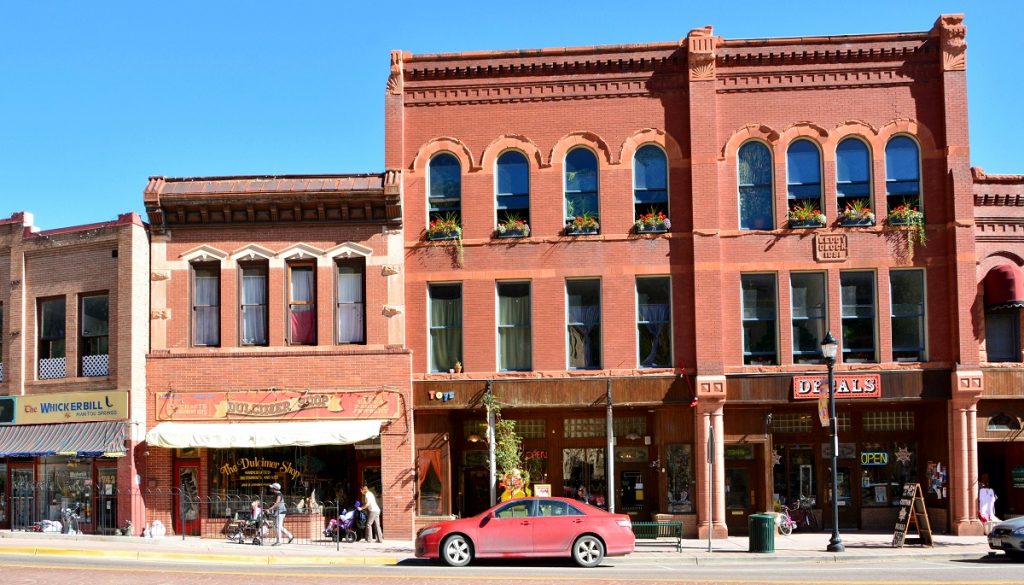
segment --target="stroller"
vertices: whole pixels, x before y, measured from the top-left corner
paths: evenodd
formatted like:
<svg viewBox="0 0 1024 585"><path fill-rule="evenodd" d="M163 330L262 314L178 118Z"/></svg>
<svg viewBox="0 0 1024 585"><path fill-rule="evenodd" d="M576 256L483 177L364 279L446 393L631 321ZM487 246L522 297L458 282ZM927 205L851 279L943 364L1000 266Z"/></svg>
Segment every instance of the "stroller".
<svg viewBox="0 0 1024 585"><path fill-rule="evenodd" d="M235 526L233 531L229 536L229 540L235 541L239 544L245 544L246 540L251 540L252 544L259 546L269 530L267 515L261 511L258 514L246 513L244 518L239 518Z"/></svg>
<svg viewBox="0 0 1024 585"><path fill-rule="evenodd" d="M338 518L332 518L323 532L324 536L333 540L337 538L348 543L352 543L358 540L360 535L365 527L366 514L362 511L358 511L354 509L343 509ZM356 501L354 506L361 506L360 502Z"/></svg>

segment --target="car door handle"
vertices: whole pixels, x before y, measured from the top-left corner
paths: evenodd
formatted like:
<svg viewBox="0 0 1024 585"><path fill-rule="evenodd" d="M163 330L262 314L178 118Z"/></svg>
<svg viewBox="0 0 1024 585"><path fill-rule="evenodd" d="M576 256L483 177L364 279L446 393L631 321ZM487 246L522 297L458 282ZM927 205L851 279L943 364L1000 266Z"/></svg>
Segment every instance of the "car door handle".
<svg viewBox="0 0 1024 585"><path fill-rule="evenodd" d="M530 522L526 520L522 521L521 520L521 525L530 525Z"/></svg>
<svg viewBox="0 0 1024 585"><path fill-rule="evenodd" d="M573 522L575 524L581 524L583 521L580 519L574 519Z"/></svg>

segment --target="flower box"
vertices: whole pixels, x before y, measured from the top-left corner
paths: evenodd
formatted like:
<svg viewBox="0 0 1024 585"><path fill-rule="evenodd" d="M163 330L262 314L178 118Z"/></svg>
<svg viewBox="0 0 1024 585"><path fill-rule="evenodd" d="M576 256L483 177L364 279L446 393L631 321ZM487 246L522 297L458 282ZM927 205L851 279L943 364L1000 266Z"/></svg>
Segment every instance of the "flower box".
<svg viewBox="0 0 1024 585"><path fill-rule="evenodd" d="M816 219L789 219L788 223L790 228L798 229L813 228L824 227L824 222Z"/></svg>
<svg viewBox="0 0 1024 585"><path fill-rule="evenodd" d="M906 226L918 224L920 220L919 218L903 217L890 217L886 219L889 226Z"/></svg>
<svg viewBox="0 0 1024 585"><path fill-rule="evenodd" d="M500 231L496 233L496 238L521 238L529 236L527 230L523 229L508 229L503 232Z"/></svg>
<svg viewBox="0 0 1024 585"><path fill-rule="evenodd" d="M596 226L581 227L577 227L567 226L565 230L565 235L595 235L599 233L599 228Z"/></svg>
<svg viewBox="0 0 1024 585"><path fill-rule="evenodd" d="M874 226L874 219L869 217L855 218L844 217L840 216L839 221L840 225L847 227L853 227Z"/></svg>
<svg viewBox="0 0 1024 585"><path fill-rule="evenodd" d="M458 231L452 230L444 231L427 232L427 239L431 241L442 241L459 239L460 235Z"/></svg>
<svg viewBox="0 0 1024 585"><path fill-rule="evenodd" d="M665 233L669 231L668 227L664 225L645 225L637 225L635 228L636 233Z"/></svg>

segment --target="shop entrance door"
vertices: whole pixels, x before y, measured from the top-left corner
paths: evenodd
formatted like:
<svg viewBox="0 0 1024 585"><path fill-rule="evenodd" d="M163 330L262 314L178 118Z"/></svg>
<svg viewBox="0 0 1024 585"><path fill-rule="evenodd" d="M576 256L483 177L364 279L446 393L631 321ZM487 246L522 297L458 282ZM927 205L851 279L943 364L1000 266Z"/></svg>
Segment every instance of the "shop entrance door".
<svg viewBox="0 0 1024 585"><path fill-rule="evenodd" d="M8 512L10 508L9 504L8 483L8 470L6 464L0 464L0 529L10 529L10 520Z"/></svg>
<svg viewBox="0 0 1024 585"><path fill-rule="evenodd" d="M847 462L840 462L837 468L838 486L838 512L840 529L859 529L859 522L860 510L857 504L859 499L853 491L855 487L852 481L854 468ZM828 495L825 506L822 511L824 528L831 529L832 524L831 481L831 469L827 469L825 491ZM859 490L859 483L856 487Z"/></svg>
<svg viewBox="0 0 1024 585"><path fill-rule="evenodd" d="M25 530L31 527L37 506L36 500L35 479L34 467L30 464L12 464L11 475L11 530Z"/></svg>
<svg viewBox="0 0 1024 585"><path fill-rule="evenodd" d="M463 507L461 511L461 517L469 517L484 511L490 507L490 495L489 470L477 468L464 468L463 473Z"/></svg>
<svg viewBox="0 0 1024 585"><path fill-rule="evenodd" d="M359 486L357 486L357 490L363 485L367 485L378 499L378 504L382 505L382 485L381 464L378 458L373 460L367 460L359 461L358 468Z"/></svg>
<svg viewBox="0 0 1024 585"><path fill-rule="evenodd" d="M175 462L173 526L176 534L184 534L196 536L200 535L199 508L199 462L195 460L180 460Z"/></svg>
<svg viewBox="0 0 1024 585"><path fill-rule="evenodd" d="M760 454L762 446L750 444L725 445L726 456L725 465L725 488L726 522L730 534L746 534L748 530L748 515L760 512L763 491L764 473Z"/></svg>
<svg viewBox="0 0 1024 585"><path fill-rule="evenodd" d="M648 478L649 468L647 464L633 464L629 465L618 463L617 467L618 477L618 498L616 504L616 512L630 515L634 520L641 521L649 520L651 503L654 499L651 491L653 487Z"/></svg>
<svg viewBox="0 0 1024 585"><path fill-rule="evenodd" d="M98 466L96 473L96 500L93 506L95 527L95 534L113 534L117 526L117 468L113 466Z"/></svg>

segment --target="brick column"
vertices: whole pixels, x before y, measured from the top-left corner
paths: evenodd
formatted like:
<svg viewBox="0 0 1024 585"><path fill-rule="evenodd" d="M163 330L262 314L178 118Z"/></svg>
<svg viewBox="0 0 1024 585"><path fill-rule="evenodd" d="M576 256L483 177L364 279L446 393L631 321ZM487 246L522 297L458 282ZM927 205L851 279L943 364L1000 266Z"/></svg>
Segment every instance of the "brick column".
<svg viewBox="0 0 1024 585"><path fill-rule="evenodd" d="M695 503L698 522L698 537L705 540L708 536L708 529L712 530L712 538L728 538L728 529L725 522L724 426L723 419L725 400L725 376L697 376L697 392L699 400L696 410L695 441L695 461L697 482ZM708 441L710 428L714 428L714 471L710 487L709 486ZM712 515L713 521L709 522L708 511L712 492L714 496Z"/></svg>

